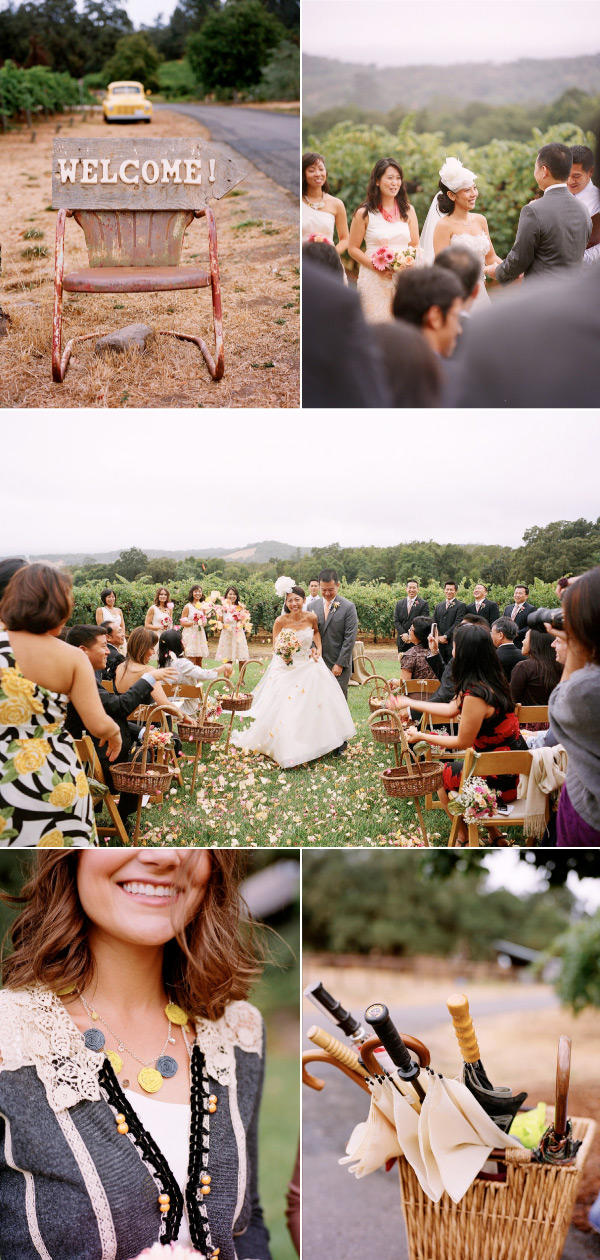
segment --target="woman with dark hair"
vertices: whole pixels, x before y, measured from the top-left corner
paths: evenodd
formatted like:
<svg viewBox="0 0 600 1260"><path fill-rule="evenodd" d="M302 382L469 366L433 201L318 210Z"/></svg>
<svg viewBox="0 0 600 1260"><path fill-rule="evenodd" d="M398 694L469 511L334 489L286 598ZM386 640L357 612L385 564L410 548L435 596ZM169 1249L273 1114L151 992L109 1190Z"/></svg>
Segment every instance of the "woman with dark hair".
<svg viewBox="0 0 600 1260"><path fill-rule="evenodd" d="M552 646L552 636L543 631L528 627L521 648L524 660L517 662L512 671L510 679L511 696L515 704L530 705L547 705L552 692L560 680L562 672ZM544 729L547 724L531 724L527 729Z"/></svg>
<svg viewBox="0 0 600 1260"><path fill-rule="evenodd" d="M447 704L399 696L394 699L392 706L459 720L457 735L440 734L408 728L412 740L422 739L434 746L454 750L465 750L471 747L478 751L509 751L527 748L521 735L507 680L499 661L487 627L463 623L454 633L452 651L452 676L456 691L455 698ZM439 789L440 800L447 807L449 792L459 790L463 762L446 762L443 772L443 788ZM515 801L517 794L517 776L490 776L487 781L500 795L503 802ZM466 827L461 821L457 837L459 844L467 841ZM499 833L489 829L490 839L500 839Z"/></svg>
<svg viewBox="0 0 600 1260"><path fill-rule="evenodd" d="M480 264L480 286L471 310L487 305L489 298L485 288L484 268L501 262L494 249L485 216L473 212L478 195L475 174L463 166L458 158L448 158L440 170L439 191L435 197L425 222L421 238L422 260L427 264L432 264L438 254L451 245L462 245L476 255Z"/></svg>
<svg viewBox="0 0 600 1260"><path fill-rule="evenodd" d="M302 156L302 241L326 241L333 244L339 256L347 249L349 236L346 211L344 204L341 199L331 195L328 185L325 160L320 154L309 152ZM334 233L337 229L338 242L335 246Z"/></svg>
<svg viewBox="0 0 600 1260"><path fill-rule="evenodd" d="M212 1260L269 1260L270 1253L257 1190L257 1123L264 1066L262 1017L245 999L260 967L251 933L240 925L239 867L237 857L227 850L142 849L41 856L19 898L25 905L12 927L13 953L4 961L0 1001L0 1251L4 1260L106 1260L134 1256L157 1243L166 1248L175 1240Z"/></svg>
<svg viewBox="0 0 600 1260"><path fill-rule="evenodd" d="M216 669L203 669L195 665L183 655L182 632L174 629L165 632L160 636L158 651L159 668L174 668L177 672L176 685L196 686L205 681L213 681L222 676L229 678L234 670L232 664L225 664ZM177 698L177 694L174 699L180 714L197 715L200 703L200 699L191 697Z"/></svg>
<svg viewBox="0 0 600 1260"><path fill-rule="evenodd" d="M354 215L350 231L349 253L359 265L358 288L365 318L371 322L392 320L393 277L395 273L390 264L381 269L376 254L383 246L391 255L400 254L410 246L416 248L419 243L418 221L414 209L409 202L401 166L392 158L381 158L371 170L365 199ZM412 260L407 254L404 265L411 265Z"/></svg>
<svg viewBox="0 0 600 1260"><path fill-rule="evenodd" d="M401 657L401 679L406 681L412 679L436 679L437 675L427 660L429 652L428 638L431 631L431 617L419 616L414 619L409 629L408 635L411 646Z"/></svg>
<svg viewBox="0 0 600 1260"><path fill-rule="evenodd" d="M321 641L316 613L304 609L305 593L302 587L294 585L285 596L285 611L276 620L273 627L273 656L268 668L253 694L252 706L245 716L253 720L251 730L233 734L231 742L241 748L267 756L285 769L293 767L337 751L355 734L355 727L342 689L322 658Z"/></svg>
<svg viewBox="0 0 600 1260"><path fill-rule="evenodd" d="M202 587L196 584L190 589L187 602L182 610L180 621L183 631L182 637L185 654L195 666L201 668L203 658L208 656L208 646L204 627L207 623L208 618L203 606L205 599Z"/></svg>
<svg viewBox="0 0 600 1260"><path fill-rule="evenodd" d="M0 632L0 846L16 844L20 847L83 847L97 841L94 815L87 782L70 735L64 728L69 699L73 704L87 730L107 747L108 760L115 761L121 748L121 735L117 723L107 715L100 701L92 667L85 653L58 638L73 611L72 580L50 565L36 563L20 568L9 581L0 604L0 617L4 628Z"/></svg>
<svg viewBox="0 0 600 1260"><path fill-rule="evenodd" d="M549 715L551 729L568 753L567 777L560 796L557 823L557 845L563 847L600 846L600 565L570 583L566 590L562 602L566 630L562 631L550 627L554 636L566 640L566 661L561 680L549 699Z"/></svg>
<svg viewBox="0 0 600 1260"><path fill-rule="evenodd" d="M147 671L149 663L156 653L157 639L156 632L145 627L136 627L131 632L127 645L127 654L124 661L116 667L113 679L113 686L116 693L121 694L130 689ZM178 715L179 711L168 699L160 682L156 682L151 694L154 704L162 707L174 715Z"/></svg>
<svg viewBox="0 0 600 1260"><path fill-rule="evenodd" d="M110 623L121 628L124 636L126 636L126 631L124 617L122 611L116 604L116 594L113 588L106 588L100 592L100 606L96 609L95 616L96 624L101 625L105 623Z"/></svg>
<svg viewBox="0 0 600 1260"><path fill-rule="evenodd" d="M249 659L249 651L245 629L249 624L249 614L247 608L240 600L239 591L233 584L226 589L222 608L217 610L218 617L223 627L220 634L215 659L226 662L244 661Z"/></svg>
<svg viewBox="0 0 600 1260"><path fill-rule="evenodd" d="M169 590L163 586L157 589L154 602L147 611L145 619L145 627L153 629L159 633L166 629L171 629L173 625L173 610L174 606L170 596Z"/></svg>

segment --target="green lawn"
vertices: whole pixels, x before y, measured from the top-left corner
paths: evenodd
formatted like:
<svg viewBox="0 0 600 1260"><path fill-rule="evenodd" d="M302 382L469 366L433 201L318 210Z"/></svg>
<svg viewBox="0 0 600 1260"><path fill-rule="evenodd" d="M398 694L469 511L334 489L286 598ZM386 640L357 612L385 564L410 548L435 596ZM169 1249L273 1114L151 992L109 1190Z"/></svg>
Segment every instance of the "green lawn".
<svg viewBox="0 0 600 1260"><path fill-rule="evenodd" d="M413 803L387 797L380 780L381 771L393 762L393 750L374 742L367 725L369 713L367 688L349 687L349 703L358 732L341 758L333 755L285 772L262 756L245 753L232 747L225 756L224 739L210 748L206 747L193 798L189 793L191 767L184 769L185 789L178 788L161 806L143 810L141 842L154 845L277 846L291 845L344 846L355 844L411 847L422 843ZM439 809L424 814L431 845L446 845L451 820ZM377 670L389 678L399 672L396 660L377 661Z"/></svg>

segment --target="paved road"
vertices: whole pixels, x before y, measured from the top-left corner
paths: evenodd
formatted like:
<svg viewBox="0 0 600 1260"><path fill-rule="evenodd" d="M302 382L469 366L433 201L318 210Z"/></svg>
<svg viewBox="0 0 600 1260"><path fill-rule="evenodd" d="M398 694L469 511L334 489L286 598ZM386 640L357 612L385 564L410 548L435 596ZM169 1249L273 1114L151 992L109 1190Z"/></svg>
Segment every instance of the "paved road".
<svg viewBox="0 0 600 1260"><path fill-rule="evenodd" d="M300 116L276 113L258 109L212 105L170 104L166 106L155 105L155 109L167 108L194 117L210 130L211 136L215 141L226 143L286 189L299 196L300 134Z"/></svg>
<svg viewBox="0 0 600 1260"><path fill-rule="evenodd" d="M303 1086L303 1260L349 1260L350 1256L369 1252L381 1260L409 1260L401 1208L397 1169L377 1172L357 1182L338 1161L353 1126L366 1118L369 1099L332 1066L308 1065L327 1083L321 1093ZM470 1007L475 1019L484 1015L522 1009L546 1009L557 1004L554 993L530 994L525 990L522 994L470 1001ZM419 1035L440 1023L439 1004L430 1006L390 1008L398 1027L419 1028ZM589 1260L600 1255L600 1237L586 1234L572 1228L561 1260ZM306 1015L305 1029L316 1021L314 1015ZM451 1260L440 1256L432 1260Z"/></svg>

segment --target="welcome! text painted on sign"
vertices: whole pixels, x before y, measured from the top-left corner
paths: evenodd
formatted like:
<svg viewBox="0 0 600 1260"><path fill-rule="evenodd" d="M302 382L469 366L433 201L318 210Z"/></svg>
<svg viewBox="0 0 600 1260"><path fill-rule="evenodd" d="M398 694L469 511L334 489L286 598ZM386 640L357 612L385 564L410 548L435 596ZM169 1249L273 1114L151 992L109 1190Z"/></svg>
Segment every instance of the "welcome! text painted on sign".
<svg viewBox="0 0 600 1260"><path fill-rule="evenodd" d="M211 199L223 197L243 176L232 161L201 140L183 139L111 139L59 140L54 141L52 180L52 200L54 208L83 209L126 209L153 210L200 209Z"/></svg>

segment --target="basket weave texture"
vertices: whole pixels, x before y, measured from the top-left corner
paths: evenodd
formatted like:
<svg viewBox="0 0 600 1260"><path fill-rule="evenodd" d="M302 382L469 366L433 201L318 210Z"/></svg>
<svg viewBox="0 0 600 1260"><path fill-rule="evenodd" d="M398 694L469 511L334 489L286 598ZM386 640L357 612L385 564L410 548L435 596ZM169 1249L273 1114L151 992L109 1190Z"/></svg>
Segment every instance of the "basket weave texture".
<svg viewBox="0 0 600 1260"><path fill-rule="evenodd" d="M583 1141L574 1163L566 1166L532 1163L530 1151L506 1151L502 1162L506 1162L506 1182L490 1182L478 1177L457 1205L445 1193L436 1204L425 1195L412 1168L403 1157L399 1161L402 1204L407 1231L409 1260L560 1260L563 1250L584 1166L596 1129L595 1121L583 1118L572 1118L573 1138Z"/></svg>
<svg viewBox="0 0 600 1260"><path fill-rule="evenodd" d="M441 785L443 777L443 769L442 765L417 762L411 762L410 768L405 765L391 767L382 772L381 778L386 792L389 796L400 797L412 797L426 795L433 792Z"/></svg>
<svg viewBox="0 0 600 1260"><path fill-rule="evenodd" d="M179 720L177 724L180 737L184 742L205 743L210 743L217 742L222 736L224 732L224 728L222 724L217 722L203 722L195 723L188 721L183 721Z"/></svg>
<svg viewBox="0 0 600 1260"><path fill-rule="evenodd" d="M220 703L223 710L231 712L244 712L250 709L253 697L251 693L235 693L237 694L223 696Z"/></svg>

